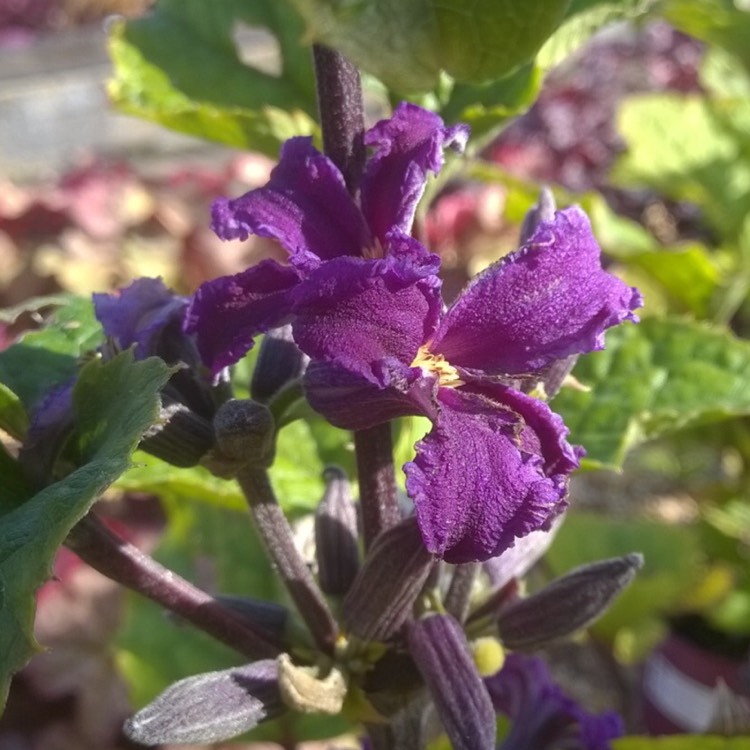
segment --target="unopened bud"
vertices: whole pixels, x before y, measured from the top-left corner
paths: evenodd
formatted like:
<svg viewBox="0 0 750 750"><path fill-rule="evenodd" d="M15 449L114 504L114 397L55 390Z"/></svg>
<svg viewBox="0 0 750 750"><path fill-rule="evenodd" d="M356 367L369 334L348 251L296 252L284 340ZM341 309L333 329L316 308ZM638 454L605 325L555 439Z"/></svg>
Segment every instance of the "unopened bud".
<svg viewBox="0 0 750 750"><path fill-rule="evenodd" d="M345 629L363 641L385 641L399 629L411 614L415 603L431 570L435 564L435 560L426 550L415 518L411 517L384 532L377 538L343 603L343 618Z"/></svg>
<svg viewBox="0 0 750 750"><path fill-rule="evenodd" d="M172 403L162 406L158 421L143 435L139 448L178 467L188 467L196 465L214 445L214 427L208 420L194 412L182 403Z"/></svg>
<svg viewBox="0 0 750 750"><path fill-rule="evenodd" d="M216 595L215 598L218 602L232 610L253 625L261 629L276 639L282 638L286 629L289 613L285 607L279 604L249 597L229 595Z"/></svg>
<svg viewBox="0 0 750 750"><path fill-rule="evenodd" d="M498 628L503 645L513 650L527 650L537 648L549 642L569 635L590 624L603 614L615 598L632 580L643 564L643 555L634 553L623 557L596 562L579 568L556 580L538 592L526 598L514 601L498 614Z"/></svg>
<svg viewBox="0 0 750 750"><path fill-rule="evenodd" d="M250 391L253 399L262 403L267 403L283 388L291 382L301 378L309 362L309 357L302 353L293 340L291 325L288 324L267 332L261 343L250 386Z"/></svg>
<svg viewBox="0 0 750 750"><path fill-rule="evenodd" d="M315 541L319 583L324 593L331 595L344 595L349 589L359 569L359 559L356 509L352 497L350 483L345 473L339 468L329 466L324 473L326 488L324 496L316 511L315 520Z"/></svg>
<svg viewBox="0 0 750 750"><path fill-rule="evenodd" d="M450 615L432 615L410 624L407 633L409 651L423 677L434 702L438 715L455 750L491 750L495 749L496 726L495 713L491 700L474 662L471 651L460 624Z"/></svg>
<svg viewBox="0 0 750 750"><path fill-rule="evenodd" d="M213 452L209 466L218 473L217 466L224 462L229 473L243 466L250 465L266 467L272 463L274 448L274 420L268 408L252 400L230 400L220 406L214 418L217 449Z"/></svg>
<svg viewBox="0 0 750 750"><path fill-rule="evenodd" d="M253 728L263 721L278 715L285 709L279 691L277 666L275 660L264 660L240 667L193 676L173 684L154 700L124 724L124 733L129 739L145 745L174 744L208 744L232 738Z"/></svg>

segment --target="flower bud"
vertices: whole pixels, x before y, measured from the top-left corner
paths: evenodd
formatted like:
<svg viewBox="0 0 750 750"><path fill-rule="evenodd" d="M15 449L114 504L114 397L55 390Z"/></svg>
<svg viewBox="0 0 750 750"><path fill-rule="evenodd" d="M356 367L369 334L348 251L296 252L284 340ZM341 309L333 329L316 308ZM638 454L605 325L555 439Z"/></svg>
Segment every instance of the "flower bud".
<svg viewBox="0 0 750 750"><path fill-rule="evenodd" d="M438 715L455 750L493 750L495 746L496 724L495 713L491 700L474 662L470 648L459 623L450 615L431 615L410 624L407 631L409 651L423 677L433 699Z"/></svg>
<svg viewBox="0 0 750 750"><path fill-rule="evenodd" d="M526 598L514 601L498 614L498 628L503 645L513 650L529 650L537 648L549 642L569 635L590 624L603 614L615 598L632 580L643 564L643 556L633 553L626 556L597 562L579 568L556 580L538 592Z"/></svg>
<svg viewBox="0 0 750 750"><path fill-rule="evenodd" d="M412 613L413 607L435 562L424 546L416 518L410 517L378 536L343 603L343 620L346 630L363 641L384 641L395 633Z"/></svg>
<svg viewBox="0 0 750 750"><path fill-rule="evenodd" d="M251 400L229 400L219 407L214 418L214 427L216 435L216 448L206 462L210 469L218 474L230 476L240 468L247 465L266 467L272 463L274 450L274 421L270 411L263 405Z"/></svg>
<svg viewBox="0 0 750 750"><path fill-rule="evenodd" d="M214 430L211 422L179 402L162 404L158 421L144 434L139 447L173 465L180 467L189 467L198 464L203 457L214 445Z"/></svg>
<svg viewBox="0 0 750 750"><path fill-rule="evenodd" d="M284 709L279 689L277 664L274 660L263 660L245 666L193 676L175 683L124 724L124 732L129 739L145 745L194 743L207 744L229 739L250 730L260 723L281 713Z"/></svg>
<svg viewBox="0 0 750 750"><path fill-rule="evenodd" d="M250 597L229 595L215 595L216 600L250 622L254 626L263 630L275 639L279 640L283 637L289 616L288 610L282 605Z"/></svg>
<svg viewBox="0 0 750 750"><path fill-rule="evenodd" d="M341 469L329 466L324 473L326 488L324 496L316 511L315 520L315 541L319 584L324 593L331 595L344 595L349 589L359 569L359 558L356 508L352 498L349 480Z"/></svg>
<svg viewBox="0 0 750 750"><path fill-rule="evenodd" d="M309 361L309 357L302 353L293 340L291 325L287 324L278 328L272 329L267 332L260 345L259 351L250 386L250 392L253 399L264 404L269 402L281 389L291 382L299 379L303 375Z"/></svg>

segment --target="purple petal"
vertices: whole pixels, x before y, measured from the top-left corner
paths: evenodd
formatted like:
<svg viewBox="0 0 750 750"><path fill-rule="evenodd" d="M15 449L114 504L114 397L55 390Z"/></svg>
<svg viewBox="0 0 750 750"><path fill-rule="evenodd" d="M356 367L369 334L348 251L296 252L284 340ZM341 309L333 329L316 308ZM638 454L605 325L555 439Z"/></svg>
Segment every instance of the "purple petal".
<svg viewBox="0 0 750 750"><path fill-rule="evenodd" d="M462 152L469 134L468 126L462 125L445 127L442 119L435 114L410 103L402 103L396 109L390 119L380 121L365 134L365 144L374 147L375 151L366 168L361 191L362 210L374 235L381 240L393 226L406 233L410 232L417 204L423 193L428 171L438 174L443 164L443 148L450 147Z"/></svg>
<svg viewBox="0 0 750 750"><path fill-rule="evenodd" d="M409 651L425 681L436 707L437 713L455 750L495 750L496 720L492 703L474 662L469 645L458 621L449 615L432 615L410 623L407 632Z"/></svg>
<svg viewBox="0 0 750 750"><path fill-rule="evenodd" d="M212 229L224 240L245 239L251 234L277 239L290 254L290 262L301 269L315 267L320 261L344 255L359 256L372 242L362 215L347 191L342 175L333 163L313 147L310 137L296 137L287 141L282 148L279 163L272 172L268 184L235 200L217 199L212 208Z"/></svg>
<svg viewBox="0 0 750 750"><path fill-rule="evenodd" d="M339 258L323 264L300 283L294 293L294 338L300 348L312 358L330 361L376 384L384 385L376 372L379 362L392 359L408 365L414 360L420 347L433 333L440 313L441 301L438 277L428 274L430 266L399 254L389 254L382 260Z"/></svg>
<svg viewBox="0 0 750 750"><path fill-rule="evenodd" d="M559 418L543 403L502 386L485 386L482 392L463 389L440 388L438 396L441 411L432 431L416 445L417 453L414 461L405 465L407 491L413 499L425 543L429 551L452 563L483 561L500 554L513 544L513 540L539 529L548 528L551 520L566 507L567 474L578 465L577 454L565 439L567 431Z"/></svg>
<svg viewBox="0 0 750 750"><path fill-rule="evenodd" d="M443 354L452 365L494 373L517 374L536 371L556 359L604 347L604 330L625 320L638 321L633 311L642 305L641 294L601 268L599 248L592 234L587 216L578 208L573 207L556 213L554 221L540 223L528 244L486 270L472 282L446 314L430 347L433 352Z"/></svg>
<svg viewBox="0 0 750 750"><path fill-rule="evenodd" d="M512 654L507 657L502 670L492 677L484 680L496 710L509 716L512 722L510 732L500 746L500 750L550 750L561 746L573 750L611 750L610 740L623 735L622 720L612 711L598 716L590 714L563 693L559 686L553 682L547 667L541 659L525 657L518 654Z"/></svg>
<svg viewBox="0 0 750 750"><path fill-rule="evenodd" d="M291 292L299 282L299 274L293 267L283 266L272 260L266 260L237 275L221 277L204 284L197 290L190 303L185 319L184 331L196 335L198 348L204 362L215 376L223 368L238 361L252 346L254 337L258 334L283 323L291 312Z"/></svg>
<svg viewBox="0 0 750 750"><path fill-rule="evenodd" d="M174 324L179 325L187 305L187 299L176 295L166 287L160 278L139 278L117 294L93 294L93 300L96 317L102 325L105 334L115 340L121 349L126 349L135 344L137 358L144 358L154 354L157 341L165 327Z"/></svg>
<svg viewBox="0 0 750 750"><path fill-rule="evenodd" d="M383 362L375 374L384 385L377 385L334 364L314 360L305 373L305 390L309 404L335 426L345 429L356 430L365 429L404 416L418 415L433 416L436 412L435 400L436 380L423 377L414 369L393 361Z"/></svg>

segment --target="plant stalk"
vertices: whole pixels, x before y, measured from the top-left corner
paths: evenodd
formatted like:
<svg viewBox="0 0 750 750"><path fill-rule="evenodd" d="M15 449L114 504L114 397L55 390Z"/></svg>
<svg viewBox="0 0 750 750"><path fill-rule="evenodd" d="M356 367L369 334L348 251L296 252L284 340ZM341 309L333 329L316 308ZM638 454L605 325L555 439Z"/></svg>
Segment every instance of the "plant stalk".
<svg viewBox="0 0 750 750"><path fill-rule="evenodd" d="M313 45L313 52L319 110L325 152L343 174L350 193L356 197L365 163L364 128L364 108L359 71L340 53L320 45ZM394 525L401 519L397 497L393 459L393 447L390 423L355 432L355 440L365 547L369 548L380 533Z"/></svg>
<svg viewBox="0 0 750 750"><path fill-rule="evenodd" d="M325 653L332 654L338 634L338 626L319 587L315 581L309 568L296 547L291 528L277 501L265 469L246 465L237 475L237 480L246 498L259 533L265 544L271 560L280 576L319 648Z"/></svg>
<svg viewBox="0 0 750 750"><path fill-rule="evenodd" d="M275 657L282 649L280 645L272 642L267 634L258 632L245 620L218 602L210 595L164 567L142 551L113 532L94 514L90 513L71 530L65 544L86 563L99 572L120 584L148 598L252 660Z"/></svg>

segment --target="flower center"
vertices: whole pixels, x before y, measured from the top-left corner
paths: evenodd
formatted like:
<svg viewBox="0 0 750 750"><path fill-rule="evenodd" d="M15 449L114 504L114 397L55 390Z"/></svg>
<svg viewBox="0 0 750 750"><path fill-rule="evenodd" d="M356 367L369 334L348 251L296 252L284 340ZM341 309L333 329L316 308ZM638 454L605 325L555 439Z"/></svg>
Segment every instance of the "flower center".
<svg viewBox="0 0 750 750"><path fill-rule="evenodd" d="M435 354L429 351L429 343L420 347L414 360L411 364L411 367L419 367L426 376L437 376L439 386L448 387L458 387L465 384L460 377L457 369L448 362L442 354Z"/></svg>
<svg viewBox="0 0 750 750"><path fill-rule="evenodd" d="M366 259L370 260L377 259L382 259L385 255L385 251L379 239L376 236L372 241L372 245L366 246L362 248L362 256Z"/></svg>

